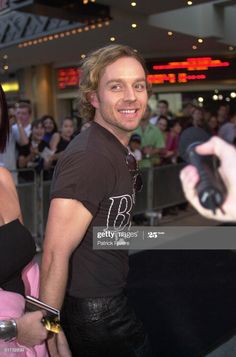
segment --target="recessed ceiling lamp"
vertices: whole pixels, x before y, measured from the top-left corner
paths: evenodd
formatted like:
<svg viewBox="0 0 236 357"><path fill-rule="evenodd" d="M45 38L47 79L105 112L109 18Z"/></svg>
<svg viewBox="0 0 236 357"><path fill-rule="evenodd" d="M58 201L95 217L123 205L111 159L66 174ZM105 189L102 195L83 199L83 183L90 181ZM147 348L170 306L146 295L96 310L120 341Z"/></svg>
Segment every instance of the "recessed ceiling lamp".
<svg viewBox="0 0 236 357"><path fill-rule="evenodd" d="M81 54L81 58L83 59L87 56L85 54Z"/></svg>
<svg viewBox="0 0 236 357"><path fill-rule="evenodd" d="M229 46L228 49L229 51L233 51L234 49L234 47L233 46Z"/></svg>
<svg viewBox="0 0 236 357"><path fill-rule="evenodd" d="M134 23L130 26L133 28L137 28L137 24L135 23Z"/></svg>
<svg viewBox="0 0 236 357"><path fill-rule="evenodd" d="M194 3L191 1L187 1L187 5L190 6Z"/></svg>
<svg viewBox="0 0 236 357"><path fill-rule="evenodd" d="M197 48L196 44L195 46L194 44L192 47L193 50L196 50Z"/></svg>
<svg viewBox="0 0 236 357"><path fill-rule="evenodd" d="M136 2L131 2L131 6L134 7L136 6Z"/></svg>
<svg viewBox="0 0 236 357"><path fill-rule="evenodd" d="M110 41L113 42L117 39L114 37L110 37Z"/></svg>
<svg viewBox="0 0 236 357"><path fill-rule="evenodd" d="M203 43L203 39L202 38L198 38L198 43Z"/></svg>
<svg viewBox="0 0 236 357"><path fill-rule="evenodd" d="M172 31L168 31L168 36L172 36L173 34L173 32Z"/></svg>

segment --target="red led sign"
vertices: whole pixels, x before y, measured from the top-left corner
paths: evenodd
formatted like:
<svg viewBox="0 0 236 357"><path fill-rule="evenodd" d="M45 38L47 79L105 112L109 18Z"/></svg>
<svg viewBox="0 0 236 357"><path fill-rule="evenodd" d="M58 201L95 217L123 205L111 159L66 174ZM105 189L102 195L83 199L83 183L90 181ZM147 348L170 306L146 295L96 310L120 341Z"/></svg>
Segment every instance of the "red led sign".
<svg viewBox="0 0 236 357"><path fill-rule="evenodd" d="M203 70L207 70L211 67L227 67L231 64L227 61L223 62L217 59L213 61L211 57L204 57L200 58L187 58L187 60L182 62L170 62L166 65L154 65L153 68L154 70L175 69L186 69L189 71Z"/></svg>
<svg viewBox="0 0 236 357"><path fill-rule="evenodd" d="M69 89L78 87L79 83L79 69L76 67L70 67L66 68L62 68L58 69L57 74L58 89Z"/></svg>
<svg viewBox="0 0 236 357"><path fill-rule="evenodd" d="M167 74L160 74L148 75L148 81L153 84L175 83L186 83L189 81L203 80L206 79L206 75L203 74L199 75L189 75L186 73L180 73L176 74L174 73L171 73Z"/></svg>
<svg viewBox="0 0 236 357"><path fill-rule="evenodd" d="M155 84L163 84L167 83L172 84L176 84L187 83L191 81L208 80L216 80L229 79L234 77L233 62L227 59L217 59L210 57L190 57L192 58L181 59L173 61L160 61L160 63L154 62L156 63L150 62L148 64L149 71L148 80L149 82Z"/></svg>

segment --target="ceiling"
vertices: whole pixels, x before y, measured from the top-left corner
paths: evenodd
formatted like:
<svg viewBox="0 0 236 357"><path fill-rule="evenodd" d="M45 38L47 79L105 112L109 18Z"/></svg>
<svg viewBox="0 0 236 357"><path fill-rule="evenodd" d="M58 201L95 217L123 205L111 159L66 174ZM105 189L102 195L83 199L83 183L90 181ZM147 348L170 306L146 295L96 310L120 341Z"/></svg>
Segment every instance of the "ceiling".
<svg viewBox="0 0 236 357"><path fill-rule="evenodd" d="M112 19L109 25L104 25L100 28L91 29L80 33L68 35L63 38L56 39L39 44L21 48L16 45L0 49L0 62L9 64L8 74L18 69L40 64L51 63L55 66L59 66L67 64L75 64L79 62L82 54L85 54L94 49L111 43L110 38L115 37L117 43L128 44L143 54L146 58L175 57L189 55L236 55L236 39L234 31L236 14L236 0L217 0L213 1L201 0L193 0L193 6L187 6L187 0L136 0L136 7L131 6L131 0L96 0L102 4L109 5ZM10 13L0 16L0 24L5 22ZM203 43L198 43L198 38L203 38ZM137 24L136 28L130 27L133 23ZM173 32L172 36L168 35L168 31ZM7 59L3 60L3 55L7 55ZM193 46L197 47L194 51Z"/></svg>

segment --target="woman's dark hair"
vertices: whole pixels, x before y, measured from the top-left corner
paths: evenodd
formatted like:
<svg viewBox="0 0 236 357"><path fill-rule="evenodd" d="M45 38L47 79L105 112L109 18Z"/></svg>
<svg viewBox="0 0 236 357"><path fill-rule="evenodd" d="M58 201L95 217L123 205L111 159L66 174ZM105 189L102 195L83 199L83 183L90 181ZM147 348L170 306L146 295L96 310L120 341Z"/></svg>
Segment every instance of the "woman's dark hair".
<svg viewBox="0 0 236 357"><path fill-rule="evenodd" d="M1 83L0 85L0 152L4 152L8 140L9 134L9 124L8 109L5 94L2 88Z"/></svg>
<svg viewBox="0 0 236 357"><path fill-rule="evenodd" d="M44 125L44 120L45 122L48 118L49 119L53 122L54 128L52 132L53 133L57 132L58 130L57 124L54 118L52 117L54 116L48 115L44 115L40 118L42 121Z"/></svg>
<svg viewBox="0 0 236 357"><path fill-rule="evenodd" d="M170 120L169 121L168 125L169 124L168 126L170 130L171 129L177 124L179 124L182 128L181 124L181 120L180 122L179 118L174 118Z"/></svg>
<svg viewBox="0 0 236 357"><path fill-rule="evenodd" d="M44 126L43 125L43 121L40 117L39 119L34 119L31 124L31 129L35 128L33 127L38 127L40 125Z"/></svg>

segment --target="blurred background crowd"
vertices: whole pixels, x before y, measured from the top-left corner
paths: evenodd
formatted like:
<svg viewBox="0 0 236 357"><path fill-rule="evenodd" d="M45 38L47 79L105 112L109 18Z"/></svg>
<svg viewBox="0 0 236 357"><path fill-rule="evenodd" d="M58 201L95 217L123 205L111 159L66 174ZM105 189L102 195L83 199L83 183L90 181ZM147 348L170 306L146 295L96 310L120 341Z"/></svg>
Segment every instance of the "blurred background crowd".
<svg viewBox="0 0 236 357"><path fill-rule="evenodd" d="M155 112L148 106L144 118L143 116L140 125L130 137L129 149L139 163L140 168L148 168L156 166L178 163L181 162L178 151L179 138L183 130L191 126L201 128L207 132L210 136L217 135L233 145L236 145L236 114L231 111L230 104L221 102L215 112L213 112L204 107L197 106L191 102L185 104L180 112L174 113L169 110L169 104L167 100L159 100ZM53 170L60 156L74 136L78 134L81 130L85 130L90 125L89 121L85 123L77 117L75 118L68 117L60 118L54 118L49 112L39 118L33 118L31 104L27 101L21 101L8 107L11 124L10 138L6 149L4 153L0 154L0 165L5 167L12 171L15 182L19 183L32 180L32 172L21 170L18 169L34 168L38 174L43 170L45 179L49 180L52 178Z"/></svg>

